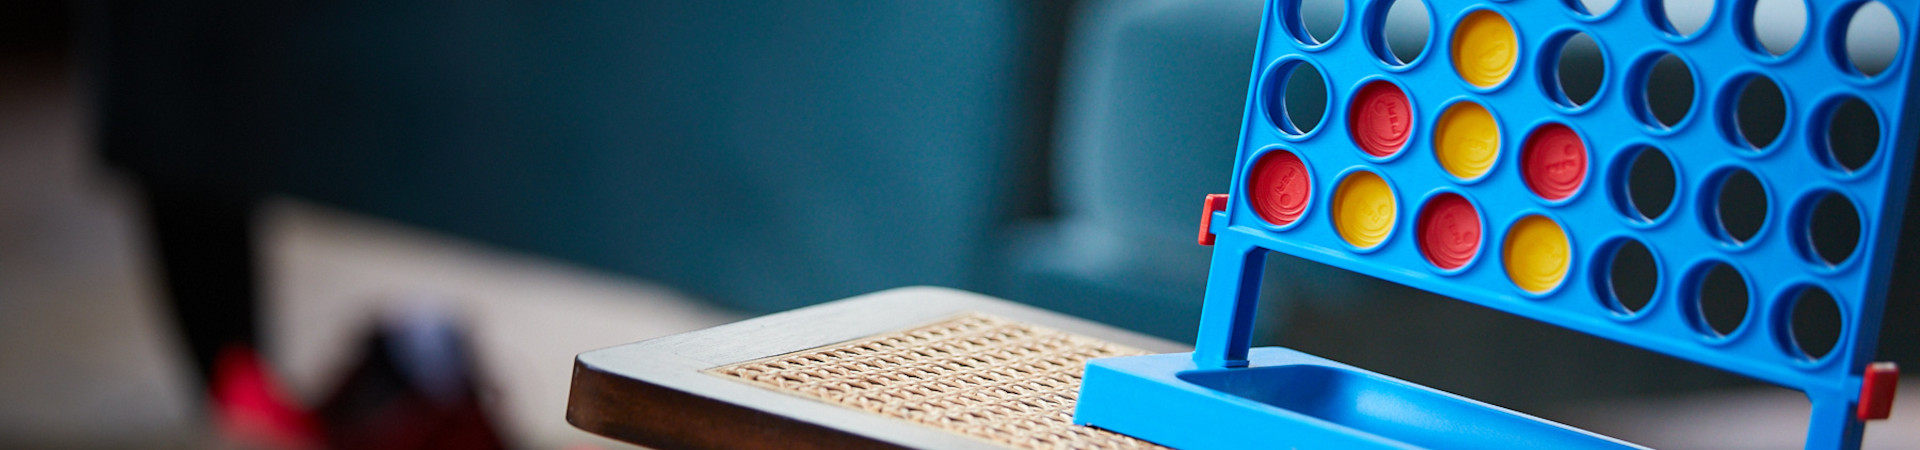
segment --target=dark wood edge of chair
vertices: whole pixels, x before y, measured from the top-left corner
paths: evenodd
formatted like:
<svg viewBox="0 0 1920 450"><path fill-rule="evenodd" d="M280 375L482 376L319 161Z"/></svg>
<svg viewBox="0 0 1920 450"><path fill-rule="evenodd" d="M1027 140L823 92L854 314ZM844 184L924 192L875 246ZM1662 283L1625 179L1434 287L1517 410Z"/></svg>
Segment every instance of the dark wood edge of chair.
<svg viewBox="0 0 1920 450"><path fill-rule="evenodd" d="M789 449L892 449L901 447L859 435L634 379L630 379L592 367L576 359L570 389L566 418L575 427L604 436L649 447L667 449L694 448Z"/></svg>

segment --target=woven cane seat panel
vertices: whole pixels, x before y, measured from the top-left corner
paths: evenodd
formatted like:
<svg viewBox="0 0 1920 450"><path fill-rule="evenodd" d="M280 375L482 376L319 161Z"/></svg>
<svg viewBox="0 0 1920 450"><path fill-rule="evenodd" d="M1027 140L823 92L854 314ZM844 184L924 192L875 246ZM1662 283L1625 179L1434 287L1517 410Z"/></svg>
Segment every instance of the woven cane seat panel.
<svg viewBox="0 0 1920 450"><path fill-rule="evenodd" d="M1072 425L1071 419L1084 365L1089 359L1143 354L1147 352L1064 332L981 314L968 314L912 329L711 369L706 372L775 390L930 426L1017 448L1047 449L1056 448L1161 448L1154 444L1103 430Z"/></svg>

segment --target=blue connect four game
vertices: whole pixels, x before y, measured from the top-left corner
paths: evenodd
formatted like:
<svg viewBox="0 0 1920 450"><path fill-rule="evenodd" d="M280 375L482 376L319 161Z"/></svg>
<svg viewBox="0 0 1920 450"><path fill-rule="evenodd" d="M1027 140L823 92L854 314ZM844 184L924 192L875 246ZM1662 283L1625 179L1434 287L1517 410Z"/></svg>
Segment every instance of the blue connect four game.
<svg viewBox="0 0 1920 450"><path fill-rule="evenodd" d="M1804 33L1787 49L1763 42L1754 0L1717 0L1694 30L1678 28L1659 0L1623 0L1599 13L1573 0L1419 0L1430 23L1426 49L1409 58L1395 53L1384 37L1391 0L1345 0L1346 12L1329 37L1310 34L1297 0L1268 1L1229 194L1207 196L1200 240L1214 251L1195 352L1095 360L1087 368L1074 421L1181 448L1613 448L1633 445L1281 347L1249 348L1265 252L1286 253L1714 367L1806 393L1812 404L1807 448L1858 448L1865 422L1886 417L1897 368L1871 361L1915 151L1913 46L1920 1L1804 0ZM1899 46L1883 67L1865 67L1849 55L1849 24L1868 8L1891 18L1891 30L1869 38ZM1559 54L1576 39L1598 49L1600 82L1589 96L1566 93ZM1810 348L1792 331L1795 306L1816 300L1838 310L1840 334L1824 348ZM1631 193L1629 172L1649 157L1672 179L1670 204L1650 210ZM1644 300L1627 301L1612 274L1615 259L1630 252L1643 258L1652 287ZM1327 94L1322 121L1297 121L1288 102L1290 80L1319 81ZM1858 239L1835 249L1814 237L1813 227L1834 219L1855 223ZM1775 124L1741 118L1749 91L1777 102ZM1735 292L1732 317L1716 317L1705 296ZM1726 196L1741 185L1754 196L1729 210ZM1664 82L1695 86L1675 96L1655 96ZM1735 288L1707 290L1715 279Z"/></svg>

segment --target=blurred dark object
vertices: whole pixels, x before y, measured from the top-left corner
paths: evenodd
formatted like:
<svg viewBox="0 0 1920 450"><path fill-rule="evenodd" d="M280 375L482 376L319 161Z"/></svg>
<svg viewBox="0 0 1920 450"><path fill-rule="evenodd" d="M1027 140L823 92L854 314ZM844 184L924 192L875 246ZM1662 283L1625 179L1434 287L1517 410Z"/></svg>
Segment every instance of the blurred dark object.
<svg viewBox="0 0 1920 450"><path fill-rule="evenodd" d="M253 191L221 189L197 184L149 182L142 189L153 244L158 261L167 272L162 281L168 308L190 347L196 373L209 383L216 374L216 357L226 357L232 347L259 348L254 341L257 334L254 257L251 240L258 199Z"/></svg>
<svg viewBox="0 0 1920 450"><path fill-rule="evenodd" d="M64 0L10 0L0 3L0 56L12 57L27 56L66 56L71 48L75 15L72 2Z"/></svg>
<svg viewBox="0 0 1920 450"><path fill-rule="evenodd" d="M466 336L448 314L436 310L416 308L385 316L361 348L361 357L348 371L345 378L317 410L316 415L325 425L325 442L329 448L373 449L496 449L504 447L501 436L486 411L477 370Z"/></svg>
<svg viewBox="0 0 1920 450"><path fill-rule="evenodd" d="M502 436L486 411L483 383L466 336L451 313L402 302L403 307L385 315L373 327L338 384L318 407L309 408L290 395L271 369L253 349L240 344L225 347L214 362L210 385L212 411L222 441L247 448L456 449L503 449Z"/></svg>

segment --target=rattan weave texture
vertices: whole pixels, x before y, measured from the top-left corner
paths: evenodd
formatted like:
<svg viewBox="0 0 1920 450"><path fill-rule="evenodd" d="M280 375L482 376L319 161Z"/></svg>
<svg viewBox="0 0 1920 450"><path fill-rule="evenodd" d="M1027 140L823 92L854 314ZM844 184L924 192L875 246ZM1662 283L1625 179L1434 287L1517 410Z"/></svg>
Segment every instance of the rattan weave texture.
<svg viewBox="0 0 1920 450"><path fill-rule="evenodd" d="M733 378L759 386L923 424L1017 448L1160 448L1153 444L1103 430L1072 425L1071 419L1084 365L1088 359L1142 354L1146 352L1060 331L981 314L968 314L911 329L710 369L707 373Z"/></svg>

